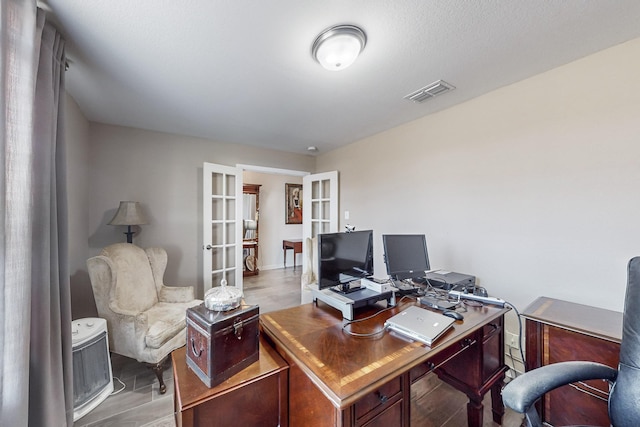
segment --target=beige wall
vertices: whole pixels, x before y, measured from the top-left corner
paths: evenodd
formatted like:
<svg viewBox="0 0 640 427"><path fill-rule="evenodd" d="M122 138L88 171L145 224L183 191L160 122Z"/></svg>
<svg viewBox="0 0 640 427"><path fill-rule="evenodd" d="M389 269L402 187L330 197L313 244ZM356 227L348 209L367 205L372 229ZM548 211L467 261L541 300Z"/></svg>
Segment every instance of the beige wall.
<svg viewBox="0 0 640 427"><path fill-rule="evenodd" d="M640 78L640 40L634 40L422 119L401 126L318 157L303 156L153 132L87 122L71 98L67 103L67 123L69 170L70 252L74 305L78 294L86 296L86 259L107 244L124 240L123 227L107 226L120 200L140 200L151 220L134 239L141 246L162 245L169 251L168 284L201 286L201 198L202 163L249 164L294 170L324 171L339 170L341 190L340 211L350 210L350 223L361 229L375 229L376 273L384 274L380 236L384 233L426 233L432 266L474 274L490 293L506 299L522 309L540 294L621 311L628 259L638 253L640 199L635 185L640 181Z"/></svg>
<svg viewBox="0 0 640 427"><path fill-rule="evenodd" d="M89 123L85 118L76 103L69 95L65 97L65 129L66 135L68 214L69 228L69 259L72 306L72 315L74 319L86 317L96 316L95 305L88 275L86 269L86 261L89 250L88 245L87 233L89 229L89 196L90 192L89 175Z"/></svg>
<svg viewBox="0 0 640 427"><path fill-rule="evenodd" d="M91 123L89 133L91 152L90 158L89 249L88 257L97 254L101 248L112 243L125 241L124 228L107 225L113 216L120 201L127 200L139 201L150 220L150 224L141 226L140 234L134 236L134 242L142 247L161 246L168 251L169 262L164 282L169 285L195 285L198 294L202 295L202 164L208 162L229 165L244 164L294 170L313 171L316 160L310 156L222 143L202 139L101 124Z"/></svg>
<svg viewBox="0 0 640 427"><path fill-rule="evenodd" d="M506 299L522 309L541 295L622 311L628 259L640 253L640 196L640 38L499 90L447 110L403 125L318 157L316 170L340 170L340 211L350 210L350 223L361 229L375 229L375 270L384 275L381 241L382 233L425 233L432 266L477 275L480 284L487 287L491 294Z"/></svg>
<svg viewBox="0 0 640 427"><path fill-rule="evenodd" d="M302 224L285 224L285 183L302 184L302 177L282 174L263 173L252 171L244 171L243 178L243 183L260 184L259 247L259 258L258 265L261 270L282 268L284 264L284 253L282 249L282 239L302 239ZM293 267L293 251L287 250L287 267ZM297 266L301 265L303 256L297 255Z"/></svg>

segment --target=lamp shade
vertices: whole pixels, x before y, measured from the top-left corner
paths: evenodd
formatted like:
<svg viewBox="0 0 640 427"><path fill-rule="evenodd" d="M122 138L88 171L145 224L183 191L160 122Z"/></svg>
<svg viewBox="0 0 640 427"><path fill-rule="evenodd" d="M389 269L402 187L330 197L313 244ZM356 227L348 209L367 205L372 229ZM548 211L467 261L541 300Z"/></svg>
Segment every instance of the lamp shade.
<svg viewBox="0 0 640 427"><path fill-rule="evenodd" d="M130 201L121 201L118 209L114 217L108 224L111 225L140 225L148 223L146 216L144 215L138 202Z"/></svg>
<svg viewBox="0 0 640 427"><path fill-rule="evenodd" d="M325 69L335 71L343 70L352 64L366 45L366 34L359 28L352 25L339 25L327 29L320 34L315 40L312 46L312 55Z"/></svg>
<svg viewBox="0 0 640 427"><path fill-rule="evenodd" d="M244 224L244 229L247 230L257 230L257 221L255 220L243 220Z"/></svg>

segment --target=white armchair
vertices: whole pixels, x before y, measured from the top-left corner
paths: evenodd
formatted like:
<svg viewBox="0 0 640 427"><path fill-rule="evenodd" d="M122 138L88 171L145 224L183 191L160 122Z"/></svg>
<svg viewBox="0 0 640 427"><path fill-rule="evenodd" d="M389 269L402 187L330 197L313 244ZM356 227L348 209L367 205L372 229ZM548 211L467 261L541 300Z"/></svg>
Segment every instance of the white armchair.
<svg viewBox="0 0 640 427"><path fill-rule="evenodd" d="M160 386L160 393L164 393L166 389L162 376L164 362L172 351L186 344L186 309L198 305L203 301L194 299L194 287L169 287L164 285L163 278L167 263L167 254L163 248L149 248L145 250L131 243L117 243L104 248L100 254L86 261L99 316L107 320L110 351L146 363L156 373Z"/></svg>
<svg viewBox="0 0 640 427"><path fill-rule="evenodd" d="M304 255L306 258L306 268L301 277L301 304L312 302L313 298L311 290L313 288L317 289L317 269L318 265L317 242L317 237L305 239Z"/></svg>

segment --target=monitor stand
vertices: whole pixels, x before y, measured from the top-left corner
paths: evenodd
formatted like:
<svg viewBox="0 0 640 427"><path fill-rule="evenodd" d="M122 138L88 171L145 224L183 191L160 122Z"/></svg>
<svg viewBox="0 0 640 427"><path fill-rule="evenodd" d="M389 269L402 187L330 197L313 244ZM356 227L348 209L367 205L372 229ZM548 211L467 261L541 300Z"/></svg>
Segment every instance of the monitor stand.
<svg viewBox="0 0 640 427"><path fill-rule="evenodd" d="M390 291L380 293L364 287L354 291L352 290L346 293L341 292L337 292L331 289L312 289L313 301L321 300L328 305L341 311L344 319L350 320L354 320L354 309L373 304L379 301L387 300L387 306L391 306L395 305L395 298L394 293Z"/></svg>

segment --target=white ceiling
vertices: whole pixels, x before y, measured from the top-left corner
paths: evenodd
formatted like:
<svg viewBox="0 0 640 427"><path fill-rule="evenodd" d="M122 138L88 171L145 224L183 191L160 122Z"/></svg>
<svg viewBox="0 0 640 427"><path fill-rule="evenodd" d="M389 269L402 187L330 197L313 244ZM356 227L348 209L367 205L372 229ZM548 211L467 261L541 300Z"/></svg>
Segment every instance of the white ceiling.
<svg viewBox="0 0 640 427"><path fill-rule="evenodd" d="M66 76L67 89L89 120L93 121L303 153L312 145L324 152L451 106L630 39L640 37L640 1L636 0L457 0L225 0L46 0L40 5L48 10L65 36L70 67ZM367 46L354 65L340 72L325 71L310 57L311 43L324 28L345 23L358 25L367 33ZM441 78L457 88L419 105L404 99L404 96ZM594 91L603 86L602 82L594 82Z"/></svg>

